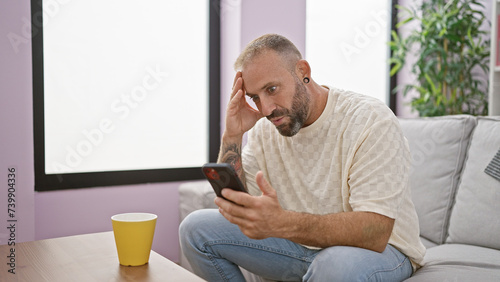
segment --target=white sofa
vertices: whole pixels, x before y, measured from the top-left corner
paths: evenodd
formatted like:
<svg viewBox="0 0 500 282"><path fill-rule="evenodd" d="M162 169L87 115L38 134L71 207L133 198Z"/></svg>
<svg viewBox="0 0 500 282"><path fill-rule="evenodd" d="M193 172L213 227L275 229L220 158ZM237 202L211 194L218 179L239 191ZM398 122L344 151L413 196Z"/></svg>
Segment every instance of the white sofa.
<svg viewBox="0 0 500 282"><path fill-rule="evenodd" d="M474 117L465 115L430 118L400 119L403 131L409 142L413 160L410 178L413 199L419 218L421 240L427 248L424 264L408 281L500 281L500 181L484 171L496 155L500 159L500 117ZM191 212L198 209L216 207L213 202L215 196L209 184L205 181L195 181L182 184L179 188L181 220ZM259 281L260 277L244 272L249 281ZM181 255L181 265L190 269L183 255Z"/></svg>

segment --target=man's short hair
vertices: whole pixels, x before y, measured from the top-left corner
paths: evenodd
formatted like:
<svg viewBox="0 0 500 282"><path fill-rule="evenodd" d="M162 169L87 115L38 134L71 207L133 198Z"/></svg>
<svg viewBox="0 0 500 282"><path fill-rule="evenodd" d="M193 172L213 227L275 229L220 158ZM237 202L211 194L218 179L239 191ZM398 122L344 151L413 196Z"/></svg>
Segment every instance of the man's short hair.
<svg viewBox="0 0 500 282"><path fill-rule="evenodd" d="M277 34L266 34L250 42L245 48L236 60L234 64L235 70L240 70L250 61L258 55L266 51L271 50L277 52L288 66L289 70L293 71L298 60L302 59L302 56L300 52L292 42L285 37Z"/></svg>

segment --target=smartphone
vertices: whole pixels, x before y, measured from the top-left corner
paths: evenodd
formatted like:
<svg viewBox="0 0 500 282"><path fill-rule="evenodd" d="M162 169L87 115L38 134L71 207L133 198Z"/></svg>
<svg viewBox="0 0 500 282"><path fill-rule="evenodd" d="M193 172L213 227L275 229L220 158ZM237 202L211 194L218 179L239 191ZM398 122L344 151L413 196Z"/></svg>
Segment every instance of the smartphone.
<svg viewBox="0 0 500 282"><path fill-rule="evenodd" d="M223 188L230 188L234 190L243 192L247 193L245 187L239 178L234 169L230 164L226 163L208 163L202 166L202 171L205 176L213 188L215 192L218 197L223 197L221 193Z"/></svg>

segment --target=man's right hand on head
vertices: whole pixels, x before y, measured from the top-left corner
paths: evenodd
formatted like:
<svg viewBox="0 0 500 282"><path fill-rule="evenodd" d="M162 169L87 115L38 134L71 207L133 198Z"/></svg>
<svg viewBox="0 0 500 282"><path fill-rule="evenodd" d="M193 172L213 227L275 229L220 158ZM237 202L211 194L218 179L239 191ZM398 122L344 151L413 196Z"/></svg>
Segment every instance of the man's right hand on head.
<svg viewBox="0 0 500 282"><path fill-rule="evenodd" d="M245 91L243 87L243 80L241 71L238 71L235 76L233 87L229 103L228 104L226 112L226 128L224 134L224 138L233 139L241 139L244 133L252 128L259 119L263 117L263 116L260 112L249 105L245 98Z"/></svg>

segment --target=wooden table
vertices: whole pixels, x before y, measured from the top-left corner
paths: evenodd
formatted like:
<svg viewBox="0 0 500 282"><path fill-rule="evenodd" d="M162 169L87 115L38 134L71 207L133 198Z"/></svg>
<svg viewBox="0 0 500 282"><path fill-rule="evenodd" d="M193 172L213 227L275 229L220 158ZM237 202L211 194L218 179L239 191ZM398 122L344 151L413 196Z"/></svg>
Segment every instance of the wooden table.
<svg viewBox="0 0 500 282"><path fill-rule="evenodd" d="M14 247L6 245L0 245L0 281L51 281L83 281L87 282L93 281L205 281L152 250L148 264L141 266L127 267L119 264L113 232L106 232L42 240L22 243L16 243ZM15 248L15 274L9 273L13 265L8 264L13 260L7 256L12 256L11 248Z"/></svg>

